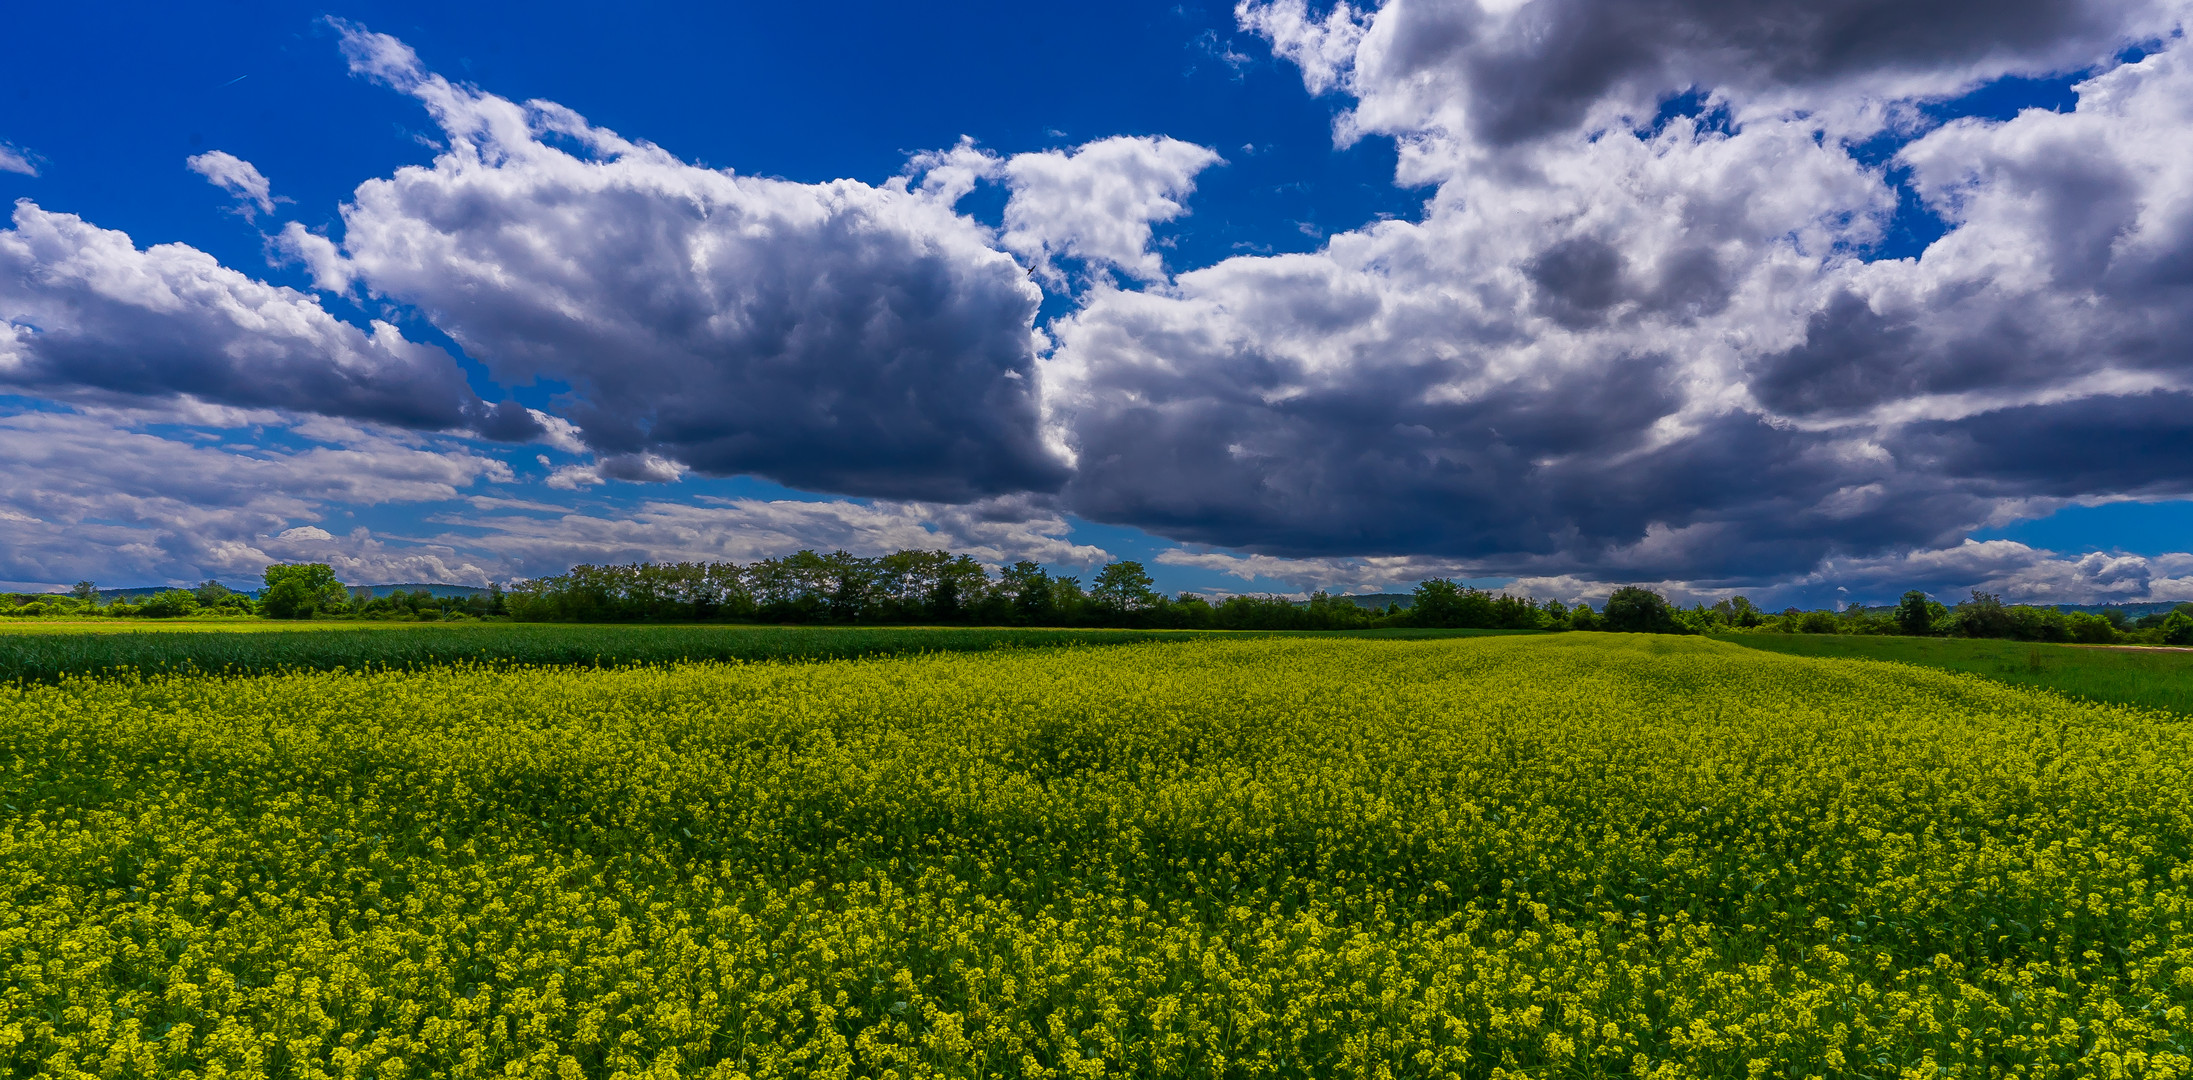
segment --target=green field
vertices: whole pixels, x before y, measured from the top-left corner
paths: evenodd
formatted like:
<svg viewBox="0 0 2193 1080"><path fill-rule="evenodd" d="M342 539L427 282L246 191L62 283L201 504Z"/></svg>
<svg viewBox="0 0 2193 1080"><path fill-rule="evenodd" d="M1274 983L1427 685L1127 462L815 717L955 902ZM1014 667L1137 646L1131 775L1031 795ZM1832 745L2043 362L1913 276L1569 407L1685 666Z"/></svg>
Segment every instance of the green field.
<svg viewBox="0 0 2193 1080"><path fill-rule="evenodd" d="M254 617L189 617L156 620L139 618L69 618L41 617L0 619L0 637L7 635L181 633L249 633L348 630L444 630L491 624L402 621L273 620Z"/></svg>
<svg viewBox="0 0 2193 1080"><path fill-rule="evenodd" d="M1836 635L1737 634L1718 638L1749 648L1803 656L1858 658L1908 663L1978 674L2007 682L2040 688L2092 701L2132 705L2193 715L2193 651L2043 644L1983 639L1885 637Z"/></svg>
<svg viewBox="0 0 2193 1080"><path fill-rule="evenodd" d="M419 670L77 680L0 687L0 1060L12 1075L199 1077L1409 1077L2188 1076L2193 1061L2193 726L2161 713L2106 707L1924 667L1784 656L1701 639L1575 634L1423 641L1209 636L1101 648L1018 648L813 663Z"/></svg>
<svg viewBox="0 0 2193 1080"><path fill-rule="evenodd" d="M607 667L692 660L747 661L826 660L916 652L1111 645L1150 640L1179 640L1228 632L1097 629L871 626L776 626L695 624L399 623L236 620L160 623L116 632L107 619L55 626L50 633L0 635L0 680L51 681L65 676L183 672L243 675L295 670L414 669L455 664ZM1339 636L1412 639L1503 635L1514 631L1401 629L1340 632Z"/></svg>
<svg viewBox="0 0 2193 1080"><path fill-rule="evenodd" d="M426 667L465 663L603 667L694 660L818 660L925 651L960 651L1076 644L1109 645L1168 636L1164 631L982 628L511 624L507 623L395 623L275 622L238 620L116 634L91 623L48 634L18 634L0 637L0 680L48 681L67 675L175 672L254 674L280 671Z"/></svg>

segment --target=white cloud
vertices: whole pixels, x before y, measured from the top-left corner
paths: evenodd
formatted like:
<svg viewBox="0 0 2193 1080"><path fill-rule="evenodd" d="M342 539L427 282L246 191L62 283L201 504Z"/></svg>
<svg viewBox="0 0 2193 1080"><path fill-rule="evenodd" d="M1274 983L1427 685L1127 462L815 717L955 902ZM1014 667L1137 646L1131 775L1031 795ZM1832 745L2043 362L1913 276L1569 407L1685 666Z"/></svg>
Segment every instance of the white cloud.
<svg viewBox="0 0 2193 1080"><path fill-rule="evenodd" d="M0 458L11 465L0 472L0 578L28 581L73 581L86 577L109 583L185 583L214 577L254 579L269 561L301 557L315 544L314 561L328 561L329 530L312 524L341 507L450 501L484 481L508 481L511 473L503 463L454 445L416 445L406 433L381 430L318 431L343 440L286 450L148 433L140 425L178 423L179 417L90 412L26 412L0 418ZM310 439L311 424L294 421L291 434Z"/></svg>
<svg viewBox="0 0 2193 1080"><path fill-rule="evenodd" d="M0 143L0 172L10 172L35 177L40 174L35 160L35 155L7 143Z"/></svg>
<svg viewBox="0 0 2193 1080"><path fill-rule="evenodd" d="M290 409L431 429L468 428L508 439L538 435L540 425L516 405L490 406L473 393L453 358L438 348L408 340L394 325L375 320L369 333L336 319L309 295L249 278L188 245L166 243L139 250L126 234L94 226L73 215L49 212L24 199L13 210L13 228L0 232L0 384L56 398L139 402L181 396L237 407Z"/></svg>
<svg viewBox="0 0 2193 1080"><path fill-rule="evenodd" d="M416 306L508 384L553 378L574 387L560 410L604 459L639 461L648 455L712 474L750 473L813 489L884 496L962 499L1058 484L1064 469L1039 439L1032 319L1041 293L981 224L957 214L936 194L842 180L817 185L741 176L691 165L657 147L594 127L565 107L538 101L520 105L434 76L397 40L338 23L353 69L418 98L441 126L447 146L431 165L362 184L343 211L345 267L373 294Z"/></svg>
<svg viewBox="0 0 2193 1080"><path fill-rule="evenodd" d="M249 221L256 212L271 213L275 207L268 179L252 164L224 151L215 150L190 157L186 160L189 168L228 193L238 201L240 211Z"/></svg>
<svg viewBox="0 0 2193 1080"><path fill-rule="evenodd" d="M1211 149L1169 138L1119 136L1088 143L1069 152L1051 151L1018 154L1003 162L1002 173L1011 192L1004 214L1003 246L1029 259L1041 275L1054 278L1053 258L1070 257L1114 268L1146 281L1162 280L1165 272L1161 256L1150 250L1153 223L1173 220L1185 212L1184 200L1193 190L1196 174L1223 160Z"/></svg>
<svg viewBox="0 0 2193 1080"><path fill-rule="evenodd" d="M1346 87L1370 13L1345 2L1336 4L1321 18L1311 14L1304 0L1276 0L1266 3L1242 0L1235 6L1236 19L1243 28L1266 38L1275 54L1300 68L1306 87L1315 95Z"/></svg>
<svg viewBox="0 0 2193 1080"><path fill-rule="evenodd" d="M808 549L875 555L906 549L944 549L967 554L995 568L1023 558L1054 565L1096 566L1110 559L1102 548L1073 543L1063 516L1016 496L957 505L877 501L707 500L695 505L653 500L624 515L570 513L544 517L547 506L510 507L517 513L474 513L445 522L484 534L444 535L437 542L488 553L526 574L558 573L574 564L637 561L751 561Z"/></svg>
<svg viewBox="0 0 2193 1080"><path fill-rule="evenodd" d="M1941 548L2009 509L2082 496L2193 494L2180 448L2193 438L2193 260L2193 81L2180 38L2134 64L2107 57L2161 17L2145 5L1829 6L1785 35L1753 15L1677 0L1628 7L1577 0L1501 6L1397 0L1369 13L1250 3L1240 16L1285 55L1316 54L1309 82L1354 93L1353 131L1396 137L1405 181L1435 185L1422 217L1337 233L1316 253L1231 259L1142 292L1092 290L1081 310L1049 328L1059 345L1042 363L1047 415L1079 465L1065 497L1076 513L1199 543L1304 560L1370 554L1459 561L1490 577L1753 581L1806 573L1826 560ZM1956 122L1915 139L1897 160L1953 228L1920 259L1871 259L1899 211L1892 174L1856 158L1847 143L1914 116L1916 95L1949 93L2001 72L2045 72L2095 61L2106 69L2079 86L2076 111ZM1878 25L1905 27L1912 39L1871 38L1837 53L1835 32ZM1653 117L1659 102L1693 90L1698 114ZM1327 46L1366 26L1346 64Z"/></svg>
<svg viewBox="0 0 2193 1080"><path fill-rule="evenodd" d="M354 273L336 245L326 237L310 232L297 222L285 223L281 232L268 241L270 253L278 264L291 263L302 265L312 277L316 288L340 294L347 293L353 283Z"/></svg>

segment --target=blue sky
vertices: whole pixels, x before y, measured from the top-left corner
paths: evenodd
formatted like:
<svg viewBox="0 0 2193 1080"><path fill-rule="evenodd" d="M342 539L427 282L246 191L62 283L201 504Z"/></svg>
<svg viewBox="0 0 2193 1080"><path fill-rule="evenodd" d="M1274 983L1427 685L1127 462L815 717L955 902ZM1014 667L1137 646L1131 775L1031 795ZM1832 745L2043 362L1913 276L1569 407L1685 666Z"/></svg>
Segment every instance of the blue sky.
<svg viewBox="0 0 2193 1080"><path fill-rule="evenodd" d="M1864 3L1726 13L1706 0L1624 8L1587 1L1396 0L1375 9L1280 1L1225 5L636 5L54 6L15 16L23 49L0 74L0 194L17 206L0 251L0 427L0 582L249 580L270 559L324 558L354 580L501 580L609 558L750 558L798 547L950 546L1085 573L1108 558L1141 558L1172 591L1394 590L1438 574L1574 600L1634 580L1700 599L1736 592L1806 604L1984 587L2038 600L2193 599L2186 338L2188 164L2154 148L2187 136L2178 5L2021 3L1885 13Z"/></svg>

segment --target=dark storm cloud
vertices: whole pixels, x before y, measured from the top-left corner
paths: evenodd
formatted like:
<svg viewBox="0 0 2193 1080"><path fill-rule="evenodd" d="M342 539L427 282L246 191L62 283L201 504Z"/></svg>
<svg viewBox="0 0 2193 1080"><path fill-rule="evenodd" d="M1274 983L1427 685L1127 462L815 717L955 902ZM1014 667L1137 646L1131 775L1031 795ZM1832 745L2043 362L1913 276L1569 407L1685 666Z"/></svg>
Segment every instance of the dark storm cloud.
<svg viewBox="0 0 2193 1080"><path fill-rule="evenodd" d="M292 410L432 430L469 429L494 439L524 440L541 434L535 418L514 403L491 406L472 393L455 361L440 349L407 340L392 326L377 323L370 334L334 318L311 296L247 278L194 248L172 243L139 251L124 233L94 227L74 215L50 213L26 201L16 204L12 229L0 233L0 384L47 396L157 399L184 395L224 405Z"/></svg>
<svg viewBox="0 0 2193 1080"><path fill-rule="evenodd" d="M2028 493L2072 497L2098 492L2126 495L2182 492L2193 480L2193 392L2159 392L2132 396L2108 396L2001 410L1953 421L1914 425L1899 448L1929 468L1948 475Z"/></svg>

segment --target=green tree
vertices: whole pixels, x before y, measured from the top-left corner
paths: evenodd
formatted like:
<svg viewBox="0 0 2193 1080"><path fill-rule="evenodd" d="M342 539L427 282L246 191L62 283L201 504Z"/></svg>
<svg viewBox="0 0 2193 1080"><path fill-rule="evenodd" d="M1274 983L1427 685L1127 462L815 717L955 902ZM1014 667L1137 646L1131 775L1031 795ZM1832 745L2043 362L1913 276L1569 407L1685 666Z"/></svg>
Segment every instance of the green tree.
<svg viewBox="0 0 2193 1080"><path fill-rule="evenodd" d="M1610 631L1644 633L1679 633L1683 632L1668 601L1657 592L1637 586L1627 586L1615 590L1610 596L1600 616L1604 628Z"/></svg>
<svg viewBox="0 0 2193 1080"><path fill-rule="evenodd" d="M1010 600L1016 620L1028 623L1037 623L1048 621L1054 613L1051 577L1039 564L1028 560L1020 560L1002 572L999 588Z"/></svg>
<svg viewBox="0 0 2193 1080"><path fill-rule="evenodd" d="M346 601L347 591L327 564L275 564L267 567L264 577L266 588L260 600L268 617L283 619L306 619L318 612L340 609Z"/></svg>
<svg viewBox="0 0 2193 1080"><path fill-rule="evenodd" d="M1973 589L1969 601L1959 604L1956 610L1958 630L1965 636L1977 638L2008 638L2016 636L2017 619L1999 596Z"/></svg>
<svg viewBox="0 0 2193 1080"><path fill-rule="evenodd" d="M1711 610L1719 614L1724 622L1730 627L1743 628L1752 628L1761 625L1765 620L1764 614L1744 595L1737 595L1716 603Z"/></svg>
<svg viewBox="0 0 2193 1080"><path fill-rule="evenodd" d="M2181 606L2171 612L2162 624L2161 635L2165 643L2176 646L2193 646L2193 613L2189 613L2186 606Z"/></svg>
<svg viewBox="0 0 2193 1080"><path fill-rule="evenodd" d="M1103 607L1120 612L1134 612L1150 607L1156 602L1157 596L1152 587L1154 583L1140 562L1127 560L1109 564L1099 571L1090 588L1090 598Z"/></svg>
<svg viewBox="0 0 2193 1080"><path fill-rule="evenodd" d="M1463 600L1466 588L1449 579L1435 578L1420 583L1413 591L1409 614L1412 624L1427 627L1456 627L1462 625L1464 613Z"/></svg>
<svg viewBox="0 0 2193 1080"><path fill-rule="evenodd" d="M70 591L70 595L77 600L87 604L95 605L98 600L98 590L95 583L87 580L77 582Z"/></svg>
<svg viewBox="0 0 2193 1080"><path fill-rule="evenodd" d="M1941 605L1930 600L1924 592L1912 589L1903 595L1893 617L1900 633L1909 636L1924 636L1932 633L1933 625L1941 615Z"/></svg>

